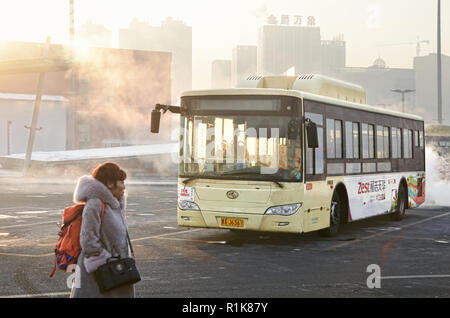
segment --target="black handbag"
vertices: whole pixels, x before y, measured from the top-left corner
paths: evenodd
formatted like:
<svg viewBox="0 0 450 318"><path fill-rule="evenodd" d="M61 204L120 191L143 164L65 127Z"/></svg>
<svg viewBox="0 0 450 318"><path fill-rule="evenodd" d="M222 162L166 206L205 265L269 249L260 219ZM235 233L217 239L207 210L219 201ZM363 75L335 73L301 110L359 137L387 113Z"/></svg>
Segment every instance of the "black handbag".
<svg viewBox="0 0 450 318"><path fill-rule="evenodd" d="M112 261L108 261L106 264L102 265L94 272L97 283L101 292L106 292L125 285L134 284L142 280L136 267L134 257L134 252L127 232L127 238L133 258L120 258L116 260Z"/></svg>

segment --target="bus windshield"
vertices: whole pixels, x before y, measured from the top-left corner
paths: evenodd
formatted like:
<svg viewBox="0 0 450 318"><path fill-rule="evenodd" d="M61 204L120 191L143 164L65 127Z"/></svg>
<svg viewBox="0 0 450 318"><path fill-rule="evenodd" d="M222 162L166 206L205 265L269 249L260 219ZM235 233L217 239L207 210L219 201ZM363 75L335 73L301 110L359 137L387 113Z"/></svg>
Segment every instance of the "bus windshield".
<svg viewBox="0 0 450 318"><path fill-rule="evenodd" d="M195 178L239 179L246 180L301 181L301 147L300 128L294 137L287 135L289 126L295 124L299 126L299 122L288 115L272 116L261 110L257 115L242 115L233 110L233 114L209 115L184 114L181 118L181 131L182 135L180 155L181 159L180 166L180 177Z"/></svg>

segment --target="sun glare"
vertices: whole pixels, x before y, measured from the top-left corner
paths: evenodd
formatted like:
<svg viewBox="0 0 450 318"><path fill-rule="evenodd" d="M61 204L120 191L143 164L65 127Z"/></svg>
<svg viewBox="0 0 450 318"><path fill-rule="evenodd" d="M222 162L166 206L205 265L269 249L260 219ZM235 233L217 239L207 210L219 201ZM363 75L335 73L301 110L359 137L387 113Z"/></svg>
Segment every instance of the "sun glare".
<svg viewBox="0 0 450 318"><path fill-rule="evenodd" d="M13 1L0 1L0 40L28 41L39 42L45 42L47 36L54 38L62 38L64 34L69 32L62 29L68 25L68 18L57 13L66 11L61 1L55 1L49 0L37 1L15 0Z"/></svg>

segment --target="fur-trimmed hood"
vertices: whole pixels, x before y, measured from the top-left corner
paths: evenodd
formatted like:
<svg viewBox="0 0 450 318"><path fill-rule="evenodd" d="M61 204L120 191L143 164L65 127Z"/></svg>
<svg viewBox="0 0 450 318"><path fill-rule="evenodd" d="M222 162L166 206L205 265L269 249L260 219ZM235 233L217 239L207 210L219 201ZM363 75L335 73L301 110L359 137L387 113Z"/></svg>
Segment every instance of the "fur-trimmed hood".
<svg viewBox="0 0 450 318"><path fill-rule="evenodd" d="M78 204L79 203L86 202L90 199L96 198L109 205L112 209L116 209L121 208L121 210L124 210L126 203L126 190L120 201L115 198L110 190L102 183L91 176L86 175L79 178L77 185L74 192L73 199L74 203Z"/></svg>

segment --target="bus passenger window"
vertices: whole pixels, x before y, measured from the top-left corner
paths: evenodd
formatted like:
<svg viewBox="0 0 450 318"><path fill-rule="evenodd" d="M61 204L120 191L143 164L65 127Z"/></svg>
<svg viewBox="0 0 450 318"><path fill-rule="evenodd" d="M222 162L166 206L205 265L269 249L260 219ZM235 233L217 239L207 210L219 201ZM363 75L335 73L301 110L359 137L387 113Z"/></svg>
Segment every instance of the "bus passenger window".
<svg viewBox="0 0 450 318"><path fill-rule="evenodd" d="M423 131L419 131L419 138L420 148L424 148L424 144Z"/></svg>
<svg viewBox="0 0 450 318"><path fill-rule="evenodd" d="M419 141L419 132L416 130L414 130L414 147L418 147L420 146Z"/></svg>
<svg viewBox="0 0 450 318"><path fill-rule="evenodd" d="M391 133L392 153L392 158L396 159L401 158L401 130L398 128L391 128Z"/></svg>
<svg viewBox="0 0 450 318"><path fill-rule="evenodd" d="M404 157L405 159L409 159L412 158L412 141L413 143L412 135L412 131L408 129L403 129L403 145Z"/></svg>
<svg viewBox="0 0 450 318"><path fill-rule="evenodd" d="M377 126L377 158L389 158L389 127Z"/></svg>
<svg viewBox="0 0 450 318"><path fill-rule="evenodd" d="M327 157L332 159L337 158L342 158L342 121L338 120L330 119L326 119L327 127Z"/></svg>
<svg viewBox="0 0 450 318"><path fill-rule="evenodd" d="M389 150L390 146L389 133L389 127L384 127L384 146L383 150L384 154L384 158L389 158Z"/></svg>
<svg viewBox="0 0 450 318"><path fill-rule="evenodd" d="M328 119L326 120L327 126L327 158L334 158L336 157L335 150L335 132L334 123L335 123L334 119Z"/></svg>
<svg viewBox="0 0 450 318"><path fill-rule="evenodd" d="M375 158L375 129L374 125L369 125L369 158Z"/></svg>
<svg viewBox="0 0 450 318"><path fill-rule="evenodd" d="M375 158L374 151L374 125L362 124L362 141L363 155L363 159L371 159Z"/></svg>
<svg viewBox="0 0 450 318"><path fill-rule="evenodd" d="M315 149L315 170L316 168L315 174L323 174L324 172L324 153L323 134L323 128L318 126L317 130L318 132L319 146L320 147Z"/></svg>
<svg viewBox="0 0 450 318"><path fill-rule="evenodd" d="M309 118L312 121L317 125L317 130L319 145L319 147L314 149L307 147L306 150L306 173L311 175L322 174L324 173L324 145L323 140L324 136L323 119L322 115L318 114L305 112L305 118Z"/></svg>
<svg viewBox="0 0 450 318"><path fill-rule="evenodd" d="M346 158L351 159L359 159L359 123L347 122L345 123L346 143Z"/></svg>

